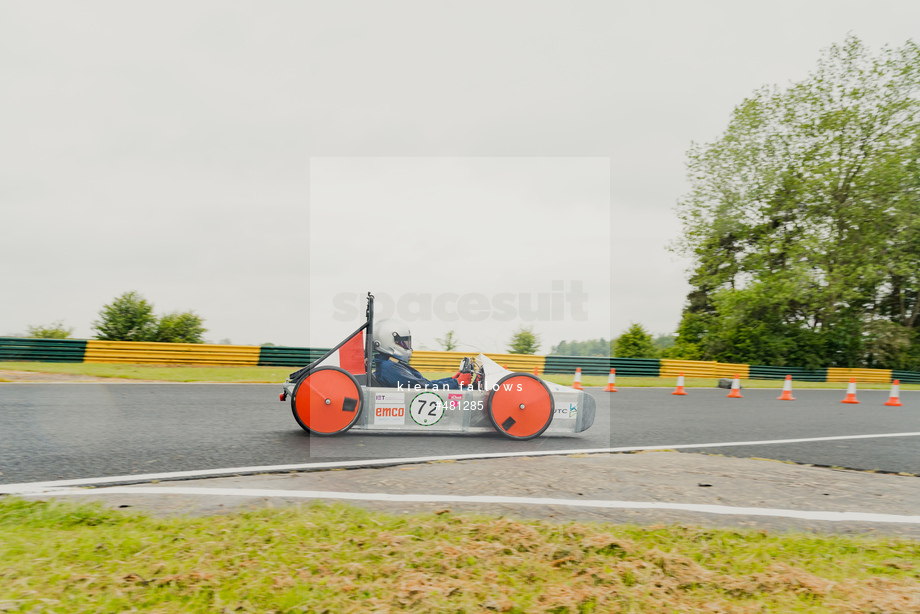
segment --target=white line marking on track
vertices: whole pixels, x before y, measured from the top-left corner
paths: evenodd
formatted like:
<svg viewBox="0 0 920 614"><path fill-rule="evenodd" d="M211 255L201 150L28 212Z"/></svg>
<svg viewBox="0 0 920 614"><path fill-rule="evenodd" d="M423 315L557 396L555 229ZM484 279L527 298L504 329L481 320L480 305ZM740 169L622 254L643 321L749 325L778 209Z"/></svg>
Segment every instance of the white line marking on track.
<svg viewBox="0 0 920 614"><path fill-rule="evenodd" d="M480 504L549 505L587 508L620 509L671 510L727 515L766 516L837 522L866 522L920 524L920 516L915 516L854 512L815 511L768 508L722 506L718 505L598 500L588 500L495 496L476 496L421 494L404 494L256 489L181 487L122 486L97 489L76 489L51 491L43 494L52 496L126 494L157 495L161 494L253 497L277 497L408 503L476 503Z"/></svg>
<svg viewBox="0 0 920 614"><path fill-rule="evenodd" d="M681 444L608 448L484 453L447 456L436 456L404 458L374 459L266 466L257 466L129 475L11 484L0 484L0 494L16 494L55 488L75 486L88 486L118 483L136 483L166 480L180 480L211 477L221 477L251 474L325 470L340 468L355 468L389 466L451 460L464 460L582 454L597 454L625 452L747 446L883 438L920 436L920 432L895 433L754 441L693 444Z"/></svg>

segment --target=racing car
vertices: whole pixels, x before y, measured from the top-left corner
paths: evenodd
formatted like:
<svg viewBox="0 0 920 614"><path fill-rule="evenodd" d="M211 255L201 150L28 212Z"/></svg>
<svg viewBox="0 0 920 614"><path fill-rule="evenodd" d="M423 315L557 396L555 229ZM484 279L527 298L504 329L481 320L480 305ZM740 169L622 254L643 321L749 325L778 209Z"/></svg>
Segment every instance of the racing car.
<svg viewBox="0 0 920 614"><path fill-rule="evenodd" d="M594 397L583 391L545 381L533 374L509 371L482 354L471 360L461 362L460 370L473 370L477 387L460 389L400 387L382 387L373 375L373 348L374 296L368 292L366 322L347 338L314 362L291 374L282 385L281 402L289 398L295 420L307 432L320 436L338 435L352 429L367 431L445 433L498 433L513 440L528 440L544 434L566 434L583 432L593 425L596 407Z"/></svg>

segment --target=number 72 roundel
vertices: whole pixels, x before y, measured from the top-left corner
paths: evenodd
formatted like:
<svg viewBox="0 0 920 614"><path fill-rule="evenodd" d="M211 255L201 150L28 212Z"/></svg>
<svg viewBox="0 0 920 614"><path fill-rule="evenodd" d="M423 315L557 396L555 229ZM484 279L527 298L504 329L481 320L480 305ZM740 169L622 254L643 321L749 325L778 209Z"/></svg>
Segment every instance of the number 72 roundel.
<svg viewBox="0 0 920 614"><path fill-rule="evenodd" d="M435 424L444 416L444 402L437 394L428 392L417 395L412 401L410 405L409 412L412 419L418 424L424 426L430 426Z"/></svg>

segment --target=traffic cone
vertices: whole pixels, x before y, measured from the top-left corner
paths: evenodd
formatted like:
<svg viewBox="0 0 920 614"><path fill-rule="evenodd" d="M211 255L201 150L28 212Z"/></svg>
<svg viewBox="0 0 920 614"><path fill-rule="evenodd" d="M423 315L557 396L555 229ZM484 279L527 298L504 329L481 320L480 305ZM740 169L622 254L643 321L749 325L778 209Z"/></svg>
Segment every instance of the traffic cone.
<svg viewBox="0 0 920 614"><path fill-rule="evenodd" d="M730 392L727 396L729 398L742 398L740 391L740 379L738 374L735 373Z"/></svg>
<svg viewBox="0 0 920 614"><path fill-rule="evenodd" d="M892 384L889 400L883 405L887 406L902 406L900 399L899 380L895 379Z"/></svg>
<svg viewBox="0 0 920 614"><path fill-rule="evenodd" d="M781 395L778 400L790 401L795 400L792 394L792 380L791 375L787 375L786 377Z"/></svg>
<svg viewBox="0 0 920 614"><path fill-rule="evenodd" d="M611 369L608 378L608 382L605 391L610 392L617 392L615 385L615 369Z"/></svg>
<svg viewBox="0 0 920 614"><path fill-rule="evenodd" d="M851 378L847 389L847 393L845 397L841 402L851 404L858 404L859 402L856 397L856 383L855 378Z"/></svg>
<svg viewBox="0 0 920 614"><path fill-rule="evenodd" d="M535 376L539 376L539 370L538 366L535 365L533 373Z"/></svg>
<svg viewBox="0 0 920 614"><path fill-rule="evenodd" d="M581 383L581 367L577 368L576 367L576 371L574 379L573 388L579 390L583 390L583 387Z"/></svg>
<svg viewBox="0 0 920 614"><path fill-rule="evenodd" d="M686 395L685 388L684 374L681 371L677 379L677 383L676 390L671 395Z"/></svg>

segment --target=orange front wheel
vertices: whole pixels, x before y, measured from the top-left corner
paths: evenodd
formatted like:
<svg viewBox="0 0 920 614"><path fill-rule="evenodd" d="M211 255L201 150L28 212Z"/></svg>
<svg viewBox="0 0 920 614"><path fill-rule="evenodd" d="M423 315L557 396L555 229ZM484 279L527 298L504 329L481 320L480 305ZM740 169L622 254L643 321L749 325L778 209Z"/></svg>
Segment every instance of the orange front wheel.
<svg viewBox="0 0 920 614"><path fill-rule="evenodd" d="M552 421L554 410L553 397L546 385L537 377L524 373L513 373L504 377L492 388L487 401L487 412L493 427L508 438L522 440L530 439L538 436L546 430Z"/></svg>
<svg viewBox="0 0 920 614"><path fill-rule="evenodd" d="M318 367L307 374L295 387L291 401L293 414L297 422L304 430L317 435L332 435L344 432L353 426L357 420L363 405L361 389L353 375L337 367Z"/></svg>

